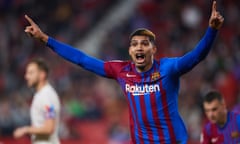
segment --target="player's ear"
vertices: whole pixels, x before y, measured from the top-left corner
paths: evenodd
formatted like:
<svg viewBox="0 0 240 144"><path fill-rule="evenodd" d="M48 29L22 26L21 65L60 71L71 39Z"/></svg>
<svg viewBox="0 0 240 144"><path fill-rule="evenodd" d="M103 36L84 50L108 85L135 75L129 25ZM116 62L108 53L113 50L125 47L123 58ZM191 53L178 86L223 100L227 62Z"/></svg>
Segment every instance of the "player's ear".
<svg viewBox="0 0 240 144"><path fill-rule="evenodd" d="M225 100L222 100L221 102L223 107L226 108L227 108L227 106Z"/></svg>
<svg viewBox="0 0 240 144"><path fill-rule="evenodd" d="M46 80L47 79L47 75L46 72L42 71L40 71L40 74L39 74L42 80Z"/></svg>
<svg viewBox="0 0 240 144"><path fill-rule="evenodd" d="M156 54L157 50L157 49L156 45L153 45L153 54Z"/></svg>
<svg viewBox="0 0 240 144"><path fill-rule="evenodd" d="M128 51L129 55L131 55L131 46L129 46Z"/></svg>

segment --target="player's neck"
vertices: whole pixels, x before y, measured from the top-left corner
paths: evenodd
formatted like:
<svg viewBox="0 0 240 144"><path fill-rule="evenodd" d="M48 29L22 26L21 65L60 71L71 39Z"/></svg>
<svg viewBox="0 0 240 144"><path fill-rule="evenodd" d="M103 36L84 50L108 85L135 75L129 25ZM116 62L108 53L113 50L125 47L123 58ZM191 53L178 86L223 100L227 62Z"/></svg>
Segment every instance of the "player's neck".
<svg viewBox="0 0 240 144"><path fill-rule="evenodd" d="M154 60L151 60L153 61L149 64L142 67L141 66L137 67L136 66L136 71L140 73L149 71L152 67L154 62Z"/></svg>
<svg viewBox="0 0 240 144"><path fill-rule="evenodd" d="M45 81L40 81L37 86L36 89L37 92L41 90L48 82L47 80L43 80Z"/></svg>
<svg viewBox="0 0 240 144"><path fill-rule="evenodd" d="M226 124L228 118L227 109L226 112L225 110L222 118L219 122L218 124L220 127L224 127L225 123Z"/></svg>

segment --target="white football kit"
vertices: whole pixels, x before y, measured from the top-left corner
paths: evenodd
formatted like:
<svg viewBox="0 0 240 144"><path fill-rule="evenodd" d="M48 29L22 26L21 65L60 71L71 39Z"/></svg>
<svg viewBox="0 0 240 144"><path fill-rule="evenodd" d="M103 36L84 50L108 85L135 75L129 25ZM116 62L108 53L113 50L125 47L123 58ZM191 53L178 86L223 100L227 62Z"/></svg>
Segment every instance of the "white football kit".
<svg viewBox="0 0 240 144"><path fill-rule="evenodd" d="M48 119L54 119L56 120L56 124L55 129L52 135L48 136L44 135L32 135L32 144L60 144L59 138L58 135L59 122L60 112L60 101L58 96L56 92L53 87L49 84L46 84L41 90L34 94L33 99L31 106L30 112L31 118L31 124L36 127L41 127L45 120Z"/></svg>

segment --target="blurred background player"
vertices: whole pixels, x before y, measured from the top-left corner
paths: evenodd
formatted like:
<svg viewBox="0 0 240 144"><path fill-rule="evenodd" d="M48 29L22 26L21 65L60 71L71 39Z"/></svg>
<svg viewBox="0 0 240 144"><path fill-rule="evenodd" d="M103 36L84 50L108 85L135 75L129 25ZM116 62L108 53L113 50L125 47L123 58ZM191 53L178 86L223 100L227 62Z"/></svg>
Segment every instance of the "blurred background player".
<svg viewBox="0 0 240 144"><path fill-rule="evenodd" d="M227 105L226 107L225 101L220 93L216 91L211 91L205 95L203 102L203 107L205 111L205 113L209 121L206 125L205 123L201 136L201 144L235 144L240 143L240 115L227 110Z"/></svg>
<svg viewBox="0 0 240 144"><path fill-rule="evenodd" d="M48 79L49 68L48 67L46 63L40 58L36 59L34 59L29 62L26 68L25 78L27 82L28 87L33 88L35 92L32 102L30 111L31 117L31 125L18 128L14 131L14 136L15 138L19 138L23 136L28 134L32 136L32 143L35 144L59 144L60 142L58 136L59 119L60 107L60 103L59 98L56 92L53 87L49 84Z"/></svg>
<svg viewBox="0 0 240 144"><path fill-rule="evenodd" d="M131 142L135 144L152 142L159 143L187 143L187 132L183 121L178 112L178 102L179 80L182 75L190 71L195 66L205 58L210 50L218 31L222 26L224 19L221 14L217 10L216 1L214 1L212 5L212 10L209 22L209 27L205 35L193 50L181 57L175 58L162 58L158 60L153 59L158 47L155 44L155 34L146 29L138 29L130 35L130 41L129 54L133 61L103 61L90 56L70 46L55 40L44 33L41 30L33 20L27 16L25 16L30 24L25 30L26 33L43 42L55 52L64 58L84 68L101 76L117 80L121 87L125 95L128 102L130 114L130 120Z"/></svg>

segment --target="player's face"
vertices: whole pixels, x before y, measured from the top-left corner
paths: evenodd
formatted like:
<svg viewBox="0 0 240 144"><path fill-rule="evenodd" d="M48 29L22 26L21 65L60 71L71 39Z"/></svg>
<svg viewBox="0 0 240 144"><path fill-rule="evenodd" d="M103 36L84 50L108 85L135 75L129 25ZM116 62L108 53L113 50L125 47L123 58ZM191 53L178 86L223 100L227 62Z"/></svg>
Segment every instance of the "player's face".
<svg viewBox="0 0 240 144"><path fill-rule="evenodd" d="M204 102L203 106L204 106L205 113L209 121L213 123L221 123L225 117L224 116L225 106L224 102L220 101L216 99L209 103L208 102Z"/></svg>
<svg viewBox="0 0 240 144"><path fill-rule="evenodd" d="M156 46L152 43L150 42L149 37L145 36L133 36L131 40L129 50L129 54L131 57L136 66L138 72L142 72L146 71L150 69L153 63L154 55L156 52Z"/></svg>
<svg viewBox="0 0 240 144"><path fill-rule="evenodd" d="M26 69L25 78L27 82L27 85L30 87L36 88L37 84L38 86L39 80L40 71L39 69L37 65L38 64L33 63L29 63L31 64L28 64Z"/></svg>

